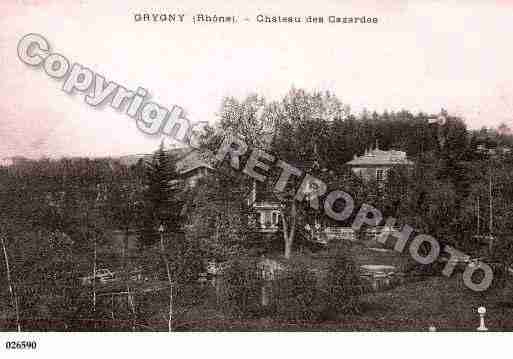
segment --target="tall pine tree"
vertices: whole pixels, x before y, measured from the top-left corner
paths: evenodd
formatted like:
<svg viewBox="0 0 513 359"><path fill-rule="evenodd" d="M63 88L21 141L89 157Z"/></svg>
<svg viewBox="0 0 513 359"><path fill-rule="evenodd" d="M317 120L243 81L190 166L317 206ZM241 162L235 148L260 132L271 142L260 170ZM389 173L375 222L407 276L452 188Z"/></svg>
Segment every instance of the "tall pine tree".
<svg viewBox="0 0 513 359"><path fill-rule="evenodd" d="M142 245L154 245L159 239L158 227L162 224L167 235L176 234L181 232L181 218L182 202L180 199L181 188L179 176L176 169L176 160L168 153L164 149L162 142L159 149L153 156L152 160L147 162L145 169L145 188L143 196L143 205L142 222L140 228L140 239Z"/></svg>

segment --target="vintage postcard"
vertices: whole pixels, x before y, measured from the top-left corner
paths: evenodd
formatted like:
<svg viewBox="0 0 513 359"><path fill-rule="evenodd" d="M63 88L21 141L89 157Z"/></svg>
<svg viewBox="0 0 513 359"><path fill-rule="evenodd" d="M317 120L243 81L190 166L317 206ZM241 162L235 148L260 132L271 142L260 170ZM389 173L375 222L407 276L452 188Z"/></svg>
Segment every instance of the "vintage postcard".
<svg viewBox="0 0 513 359"><path fill-rule="evenodd" d="M483 339L483 332L511 332L513 325L513 53L507 37L513 30L513 1L479 1L393 0L377 1L197 1L3 0L0 4L0 328L0 352L43 352L57 338L80 338L90 343L84 350L102 349L95 344L122 338L125 350L135 343L179 343L181 336L190 350L212 347L238 348L236 356L256 355L258 335L246 337L239 332L272 332L269 338L289 338L298 355L320 355L300 346L323 333L322 346L351 341L356 332L420 332L424 341L448 332L468 332ZM375 356L392 346L375 345ZM204 332L230 332L206 339ZM222 355L223 350L215 349L202 355ZM477 341L473 353L489 344ZM365 335L361 348L376 338Z"/></svg>

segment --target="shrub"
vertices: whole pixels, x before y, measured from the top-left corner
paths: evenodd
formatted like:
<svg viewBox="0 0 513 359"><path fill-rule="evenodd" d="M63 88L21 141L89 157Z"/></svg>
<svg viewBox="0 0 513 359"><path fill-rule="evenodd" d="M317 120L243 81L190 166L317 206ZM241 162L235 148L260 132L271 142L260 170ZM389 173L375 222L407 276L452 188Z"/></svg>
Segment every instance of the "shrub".
<svg viewBox="0 0 513 359"><path fill-rule="evenodd" d="M220 297L221 301L221 307L225 314L241 319L244 318L250 318L258 316L261 308L260 303L263 282L255 261L251 260L236 260L228 267L224 271L222 280Z"/></svg>
<svg viewBox="0 0 513 359"><path fill-rule="evenodd" d="M360 312L360 297L362 293L362 285L356 264L350 257L347 250L342 249L338 249L328 268L326 277L322 287L322 297L323 305L322 319L335 319L339 314Z"/></svg>
<svg viewBox="0 0 513 359"><path fill-rule="evenodd" d="M274 287L273 292L274 296L273 311L275 315L284 320L305 321L313 321L317 320L320 312L319 307L317 281L315 275L305 265L295 265L282 274L280 278L274 281Z"/></svg>

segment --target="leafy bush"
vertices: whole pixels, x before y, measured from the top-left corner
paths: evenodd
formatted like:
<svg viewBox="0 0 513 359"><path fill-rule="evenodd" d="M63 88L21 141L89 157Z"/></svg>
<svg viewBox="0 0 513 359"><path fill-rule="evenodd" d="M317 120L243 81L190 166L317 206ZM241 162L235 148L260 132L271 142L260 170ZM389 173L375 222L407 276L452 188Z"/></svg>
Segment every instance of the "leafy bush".
<svg viewBox="0 0 513 359"><path fill-rule="evenodd" d="M282 319L300 321L312 321L317 320L320 312L318 296L317 280L313 272L303 265L295 265L287 270L279 279L275 280L273 293L274 295L274 314Z"/></svg>
<svg viewBox="0 0 513 359"><path fill-rule="evenodd" d="M236 260L228 267L224 271L221 284L220 299L222 309L227 315L235 317L239 319L255 317L259 315L261 307L260 304L263 283L260 272L257 267L256 262L252 260Z"/></svg>
<svg viewBox="0 0 513 359"><path fill-rule="evenodd" d="M356 264L353 261L346 250L339 249L332 260L328 268L326 277L323 284L322 291L323 310L322 319L335 319L339 314L360 312L360 297L362 293L362 285Z"/></svg>

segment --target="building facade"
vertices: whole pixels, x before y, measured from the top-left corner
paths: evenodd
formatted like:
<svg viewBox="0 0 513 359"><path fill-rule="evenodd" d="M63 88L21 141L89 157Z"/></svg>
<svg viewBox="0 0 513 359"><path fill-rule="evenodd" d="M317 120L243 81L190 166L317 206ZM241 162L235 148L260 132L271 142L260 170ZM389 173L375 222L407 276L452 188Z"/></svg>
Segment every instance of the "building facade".
<svg viewBox="0 0 513 359"><path fill-rule="evenodd" d="M407 159L406 152L393 150L384 151L377 148L372 150L368 150L361 156L354 156L353 160L349 161L347 164L356 175L367 181L373 180L379 182L385 181L391 169L396 166L413 166L413 162Z"/></svg>

